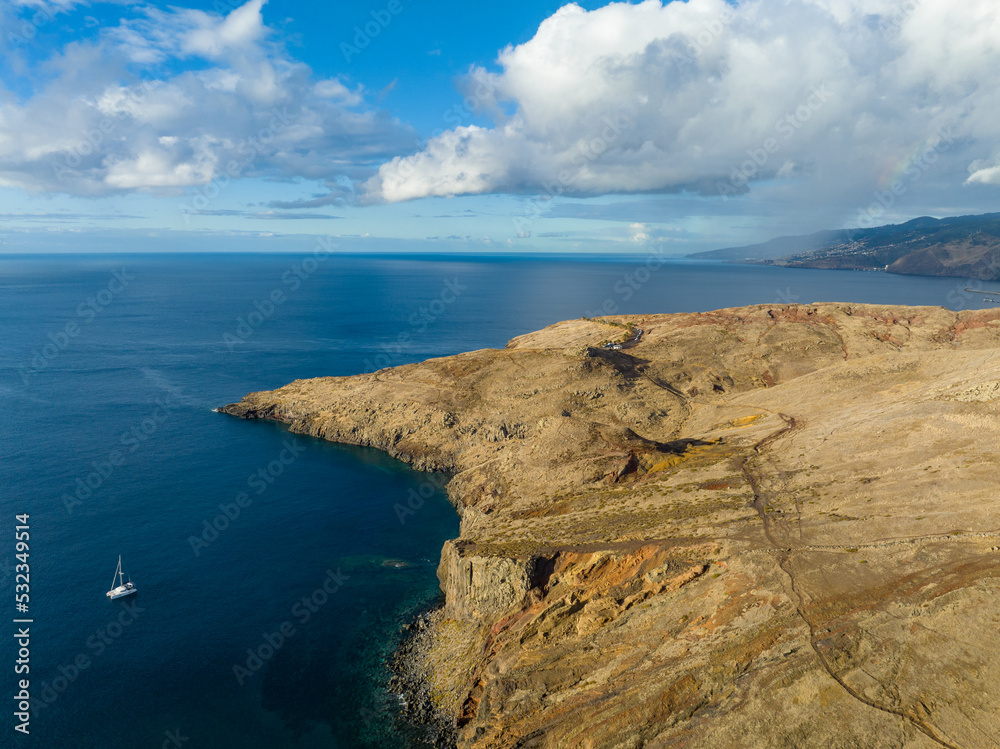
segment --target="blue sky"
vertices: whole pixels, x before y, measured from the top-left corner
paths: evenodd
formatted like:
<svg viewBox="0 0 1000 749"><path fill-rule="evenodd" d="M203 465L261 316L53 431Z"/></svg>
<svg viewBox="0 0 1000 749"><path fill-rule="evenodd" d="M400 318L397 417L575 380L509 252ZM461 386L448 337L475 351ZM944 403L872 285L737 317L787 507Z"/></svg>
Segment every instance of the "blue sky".
<svg viewBox="0 0 1000 749"><path fill-rule="evenodd" d="M757 241L781 234L996 210L1000 178L1000 13L989 0L952 5L942 0L778 0L612 3L510 2L502 5L412 0L312 3L297 0L181 0L181 4L63 0L9 0L0 7L0 252L114 249L304 251L314 235L334 236L343 248L356 251L685 252Z"/></svg>

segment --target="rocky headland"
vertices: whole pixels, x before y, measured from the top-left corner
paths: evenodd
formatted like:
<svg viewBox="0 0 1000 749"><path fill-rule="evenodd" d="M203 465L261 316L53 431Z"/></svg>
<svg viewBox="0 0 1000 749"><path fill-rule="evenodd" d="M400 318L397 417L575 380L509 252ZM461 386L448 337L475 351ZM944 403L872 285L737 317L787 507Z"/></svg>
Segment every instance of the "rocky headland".
<svg viewBox="0 0 1000 749"><path fill-rule="evenodd" d="M448 493L462 517L460 537L444 545L439 571L445 607L421 624L428 698L454 726L462 749L512 748L797 747L997 747L1000 743L1000 522L997 469L1000 459L1000 310L955 312L939 308L820 304L758 306L701 313L566 321L512 340L504 350L482 350L357 376L296 381L275 391L254 393L222 410L237 417L283 421L294 431L338 442L376 447L420 469L451 472ZM601 344L630 337L629 325L643 334L615 351Z"/></svg>

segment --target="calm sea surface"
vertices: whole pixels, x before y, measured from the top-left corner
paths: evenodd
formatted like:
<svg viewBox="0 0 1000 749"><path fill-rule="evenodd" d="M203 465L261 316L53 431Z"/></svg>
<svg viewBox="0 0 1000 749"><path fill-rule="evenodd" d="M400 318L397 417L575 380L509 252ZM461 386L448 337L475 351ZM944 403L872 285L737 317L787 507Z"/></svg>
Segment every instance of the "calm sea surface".
<svg viewBox="0 0 1000 749"><path fill-rule="evenodd" d="M643 257L590 259L312 256L266 255L92 255L35 257L0 256L0 575L5 623L0 648L0 681L7 703L0 746L117 749L172 746L252 749L419 746L419 735L397 723L384 662L398 642L400 626L437 599L436 566L441 543L457 534L458 519L436 481L371 450L336 446L289 434L276 424L237 421L211 409L298 378L350 374L506 343L507 339L560 320L601 314L697 311L755 303L838 301L981 307L983 294L965 294L966 281L838 271L793 270L678 260L663 264ZM19 513L30 514L30 691L35 705L28 738L14 731L15 660L14 527ZM119 554L140 593L121 602L106 599ZM419 511L401 523L394 508L413 492L430 497Z"/></svg>

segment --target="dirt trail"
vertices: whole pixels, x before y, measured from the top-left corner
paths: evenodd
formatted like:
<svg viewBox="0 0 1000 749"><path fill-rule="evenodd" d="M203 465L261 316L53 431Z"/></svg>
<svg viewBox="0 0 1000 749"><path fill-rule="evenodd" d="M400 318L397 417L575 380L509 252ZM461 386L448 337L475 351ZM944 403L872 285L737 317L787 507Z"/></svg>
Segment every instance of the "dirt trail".
<svg viewBox="0 0 1000 749"><path fill-rule="evenodd" d="M796 600L796 611L808 628L811 648L827 673L854 699L869 707L902 718L938 744L949 749L964 749L941 735L935 728L922 718L908 710L880 703L865 696L853 688L839 675L818 643L819 638L817 633L820 626L813 622L806 613L806 602L804 593L792 570L790 562L795 550L777 542L773 526L787 522L779 514L771 513L766 508L779 505L779 492L769 492L762 489L764 477L761 465L766 457L765 450L771 445L804 426L803 420L778 412L779 417L785 422L784 426L767 435L754 445L751 453L740 463L740 469L752 489L754 497L753 506L761 521L766 539L778 554L777 563L787 576Z"/></svg>

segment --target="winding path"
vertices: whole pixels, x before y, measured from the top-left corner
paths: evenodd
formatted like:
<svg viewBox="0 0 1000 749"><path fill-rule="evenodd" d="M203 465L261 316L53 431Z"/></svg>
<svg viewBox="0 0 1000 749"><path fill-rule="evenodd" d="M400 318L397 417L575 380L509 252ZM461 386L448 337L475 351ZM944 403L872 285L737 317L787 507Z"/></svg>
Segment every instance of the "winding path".
<svg viewBox="0 0 1000 749"><path fill-rule="evenodd" d="M938 730L921 717L902 708L882 704L865 696L852 687L836 671L818 644L817 625L810 621L805 610L805 597L789 563L794 550L777 542L774 532L775 516L767 512L767 508L776 497L775 493L765 491L762 487L763 472L760 462L766 448L804 425L802 421L783 413L777 413L785 424L781 428L767 435L754 445L750 454L741 461L740 469L752 490L754 498L752 505L760 518L767 541L778 554L778 565L789 578L791 588L796 598L796 611L808 628L810 645L824 669L852 698L869 707L901 718L942 747L949 749L964 749L940 735Z"/></svg>

